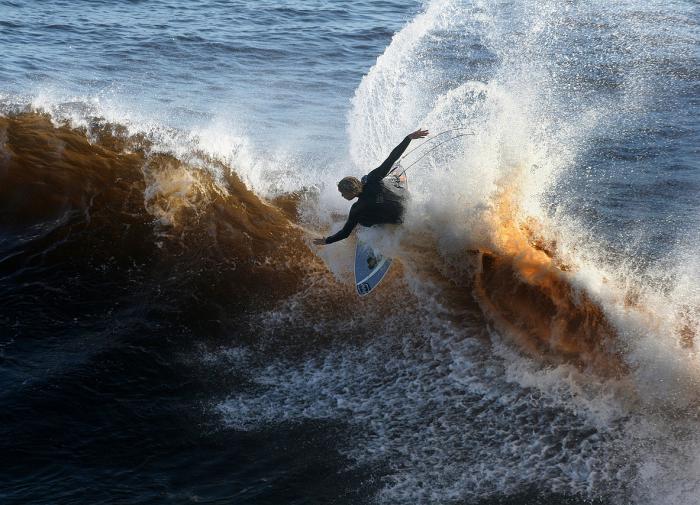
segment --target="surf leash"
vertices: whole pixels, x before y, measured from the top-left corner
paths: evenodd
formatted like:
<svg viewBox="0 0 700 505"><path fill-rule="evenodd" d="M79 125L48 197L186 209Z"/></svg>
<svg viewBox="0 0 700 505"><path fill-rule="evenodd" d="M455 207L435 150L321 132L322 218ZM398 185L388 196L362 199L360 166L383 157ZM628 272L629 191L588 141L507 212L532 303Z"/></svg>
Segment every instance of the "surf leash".
<svg viewBox="0 0 700 505"><path fill-rule="evenodd" d="M399 160L402 160L409 155L418 149L433 141L439 137L446 134L451 132L458 131L467 130L467 127L456 127L448 129L442 131L432 136L421 143L417 146L405 153ZM461 134L461 136L470 135L474 135L474 132L466 132L468 133Z"/></svg>
<svg viewBox="0 0 700 505"><path fill-rule="evenodd" d="M403 170L397 177L404 175L407 170L420 161L428 154L442 145L453 140L470 135L474 134L470 132L471 133L464 133L456 135L437 144L432 147L426 151L417 159ZM400 168L400 160L395 166L390 173L391 173Z"/></svg>

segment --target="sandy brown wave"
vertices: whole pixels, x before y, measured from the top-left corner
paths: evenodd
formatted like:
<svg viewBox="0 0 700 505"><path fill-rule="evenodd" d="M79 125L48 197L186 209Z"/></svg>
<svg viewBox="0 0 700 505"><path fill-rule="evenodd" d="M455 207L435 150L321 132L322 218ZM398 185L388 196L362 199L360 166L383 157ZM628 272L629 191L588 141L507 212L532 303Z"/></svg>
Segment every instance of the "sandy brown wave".
<svg viewBox="0 0 700 505"><path fill-rule="evenodd" d="M398 260L383 284L370 297L358 298L350 279L337 280L312 248L299 223L299 205L314 196L302 191L266 202L245 187L230 166L196 152L196 165L155 149L147 137L127 134L126 128L95 119L87 129L55 124L47 115L28 113L0 118L0 227L7 233L21 235L27 230L43 229L31 239L2 252L0 273L17 276L22 281L46 278L47 272L88 282L124 285L133 282L133 271L140 271L142 289L170 299L184 320L196 320L205 326L284 303L295 307L286 325L293 334L302 334L308 326L322 330L326 320L357 322L359 313L365 316L361 332L371 334L400 303L406 314L427 304L421 296L438 296L445 311L440 315L458 323L479 311L526 353L548 362L567 362L608 375L620 375L626 369L619 353L616 330L600 304L571 281L575 265L566 264L558 255L556 243L545 238L536 221L518 219L517 195L506 188L495 196L488 225L493 236L491 242L466 253L467 265L457 276L440 264L436 244L412 245L414 254ZM406 272L442 280L443 290L422 292L408 287ZM683 327L685 343L691 346L695 334Z"/></svg>
<svg viewBox="0 0 700 505"><path fill-rule="evenodd" d="M31 229L42 229L41 235L14 248L0 265L4 272L40 278L50 269L63 271L63 275L90 278L89 274L116 264L111 280L125 271L138 269L190 311L202 310L203 317L214 321L226 316L222 312L279 299L299 289L308 270L319 264L304 242L302 234L280 210L262 201L244 185L231 169L206 158L198 167L185 164L171 154L154 152L151 143L142 136L129 136L123 127L95 120L89 129L54 124L47 115L29 113L0 118L0 224L7 233L19 236Z"/></svg>
<svg viewBox="0 0 700 505"><path fill-rule="evenodd" d="M489 219L493 236L492 245L479 251L480 256L474 276L474 293L485 314L507 335L529 354L549 362L568 362L600 374L618 376L625 373L625 366L619 350L618 336L614 326L606 315L604 308L583 289L574 285L572 274L576 266L565 263L558 255L556 242L545 238L540 224L533 218L521 219L517 203L517 191L511 186L505 185L495 196Z"/></svg>

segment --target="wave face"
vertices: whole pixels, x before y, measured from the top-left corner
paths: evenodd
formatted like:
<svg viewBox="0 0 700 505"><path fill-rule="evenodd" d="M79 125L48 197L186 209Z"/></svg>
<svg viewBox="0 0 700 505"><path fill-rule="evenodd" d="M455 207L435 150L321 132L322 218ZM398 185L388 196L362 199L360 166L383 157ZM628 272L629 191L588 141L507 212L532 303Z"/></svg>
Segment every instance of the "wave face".
<svg viewBox="0 0 700 505"><path fill-rule="evenodd" d="M96 122L87 130L54 125L46 115L25 114L0 118L0 129L4 143L2 210L4 271L13 285L27 285L33 299L42 290L45 301L54 300L64 304L75 295L77 300L90 300L108 287L126 295L144 289L165 290L164 284L152 285L153 277L167 273L168 292L161 301L183 307L200 298L230 300L232 304L254 304L267 296L255 284L273 281L281 297L297 285L310 255L298 258L289 268L283 265L294 257L293 250L302 251L299 232L291 227L281 212L261 202L231 171L221 170L221 179L214 178L204 167L209 163L204 157L199 167L184 163L168 153L149 153L149 143L144 137L127 137L124 127ZM7 303L25 305L15 290ZM70 277L78 283L72 288L61 285ZM187 310L198 311L197 303ZM218 310L226 312L226 302ZM43 287L37 292L35 282Z"/></svg>
<svg viewBox="0 0 700 505"><path fill-rule="evenodd" d="M230 121L176 97L211 92L217 105L232 101L215 87L231 75L224 53L242 70L240 88L273 72L272 89L300 88L290 108L328 106L332 91L346 89L348 72L332 53L321 67L317 101L306 69L317 49L342 42L346 54L367 54L387 34L370 23L407 14L400 6L357 3L365 19L342 2L311 12L306 6L261 4L259 19L243 5L240 21L254 35L272 19L309 26L324 18L318 39L299 41L291 62L288 35L239 41L225 39L225 16L211 28L216 36L178 34L187 69L212 50L221 75L204 74L196 86L180 75L162 96L174 109L153 107L158 88L143 97L143 116L97 100L49 95L29 98L13 89L0 97L0 360L0 400L8 415L0 430L2 496L16 503L152 502L515 503L695 504L699 473L697 336L700 323L696 147L698 70L692 4L518 2L434 0L397 32L354 91L346 122L351 158L331 163L304 145L291 155L261 148L270 133L229 131ZM357 235L397 261L379 289L368 297L356 298L351 281L353 240L318 249L309 237L340 225L328 216L347 209L333 183L350 171L368 171L416 124L438 133L452 126L469 129L409 168L410 199L403 227L362 229ZM144 50L158 59L152 71L173 77L165 39L155 37ZM39 29L19 15L3 25L21 41ZM333 144L345 135L320 121L309 135ZM185 106L210 122L195 126L172 111ZM242 90L236 107L261 110L269 94L250 101ZM129 72L135 109L146 85ZM65 26L48 29L90 41L91 34ZM195 25L219 12L218 6L192 14ZM68 89L83 81L82 66L71 75L66 66ZM264 112L258 124L295 126ZM176 2L157 2L156 13L167 13ZM346 21L353 36L333 32ZM345 55L354 70L365 60ZM141 45L125 28L124 39Z"/></svg>

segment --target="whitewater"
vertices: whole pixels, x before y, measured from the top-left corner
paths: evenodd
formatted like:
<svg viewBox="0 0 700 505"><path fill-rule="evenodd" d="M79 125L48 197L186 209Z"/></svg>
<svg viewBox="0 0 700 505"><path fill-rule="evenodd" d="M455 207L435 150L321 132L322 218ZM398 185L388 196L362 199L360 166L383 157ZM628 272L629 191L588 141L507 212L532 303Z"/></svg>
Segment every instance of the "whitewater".
<svg viewBox="0 0 700 505"><path fill-rule="evenodd" d="M2 405L6 411L0 496L9 503L190 503L509 503L694 504L700 500L700 356L699 224L697 6L692 2L569 2L433 0L420 4L356 2L184 2L163 0L146 4L48 2L40 7L0 1L0 42L8 55L0 71L0 227ZM364 299L355 296L352 275L355 238L319 249L311 239L337 231L349 206L335 188L340 177L367 174L408 133L419 127L438 133L456 127L467 133L431 151L407 171L411 196L403 225L358 230L356 235L396 261L380 288ZM403 163L409 164L427 150L419 146Z"/></svg>

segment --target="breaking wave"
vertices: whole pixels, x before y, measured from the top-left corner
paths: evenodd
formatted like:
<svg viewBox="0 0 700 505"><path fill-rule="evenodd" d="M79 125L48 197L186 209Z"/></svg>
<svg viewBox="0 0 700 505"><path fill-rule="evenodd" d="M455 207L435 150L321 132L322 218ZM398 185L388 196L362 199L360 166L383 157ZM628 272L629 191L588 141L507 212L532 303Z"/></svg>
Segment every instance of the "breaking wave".
<svg viewBox="0 0 700 505"><path fill-rule="evenodd" d="M520 6L436 0L398 34L357 89L349 121L352 158L358 169L374 166L401 136L420 124L436 132L447 126L470 126L474 133L425 158L424 165L409 172L411 198L403 228L361 230L358 235L397 260L380 288L368 298L356 299L350 277L353 241L317 250L310 245L310 236L338 225L327 216L340 208L331 182L344 174L331 167L314 183L299 176L281 189L255 171L237 164L206 143L169 142L114 121L88 116L72 121L36 110L0 116L0 257L5 313L18 318L40 303L47 328L56 320L82 316L87 302L96 312L101 300L138 300L139 310L236 340L203 352L203 362L223 375L238 376L245 385L211 403L228 428L247 431L272 429L286 423L340 423L339 450L357 464L373 466L380 477L380 502L460 502L531 492L614 501L694 503L700 455L695 414L699 403L697 262L688 253L698 242L667 254L671 274L657 262L637 269L630 249L614 249L615 242L573 210L580 196L568 173L589 154L602 129L624 133L625 124L641 120L663 58L646 41L656 33L654 13L627 2L620 15L604 5L585 6L524 3ZM596 40L594 50L611 52L606 64L595 65L574 50L583 25L617 35ZM631 65L622 64L631 52L639 56Z"/></svg>

